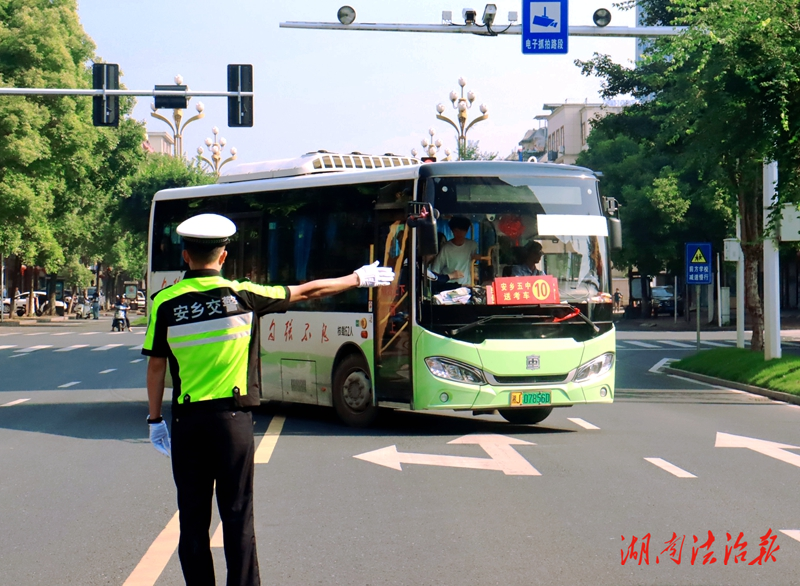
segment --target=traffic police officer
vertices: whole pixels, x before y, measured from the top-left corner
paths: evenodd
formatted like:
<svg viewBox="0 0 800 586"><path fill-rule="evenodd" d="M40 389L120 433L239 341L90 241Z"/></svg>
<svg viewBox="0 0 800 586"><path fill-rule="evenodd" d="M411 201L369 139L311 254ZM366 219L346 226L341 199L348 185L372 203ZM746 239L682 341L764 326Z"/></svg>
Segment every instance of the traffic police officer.
<svg viewBox="0 0 800 586"><path fill-rule="evenodd" d="M213 214L200 214L181 223L176 230L184 239L183 258L190 267L181 281L155 294L142 353L149 357L147 375L150 438L157 451L172 457L173 476L176 484L180 517L179 557L187 586L216 584L209 538L212 496L216 482L217 502L222 522L228 586L260 584L254 528L253 503L254 442L252 417L248 409L260 404L260 366L259 317L272 312L285 312L292 302L333 295L353 288L389 285L394 279L393 271L374 262L345 277L312 281L298 286L266 286L227 280L219 274L228 252L224 249L237 227L227 218ZM172 441L161 411L167 365L173 379Z"/></svg>

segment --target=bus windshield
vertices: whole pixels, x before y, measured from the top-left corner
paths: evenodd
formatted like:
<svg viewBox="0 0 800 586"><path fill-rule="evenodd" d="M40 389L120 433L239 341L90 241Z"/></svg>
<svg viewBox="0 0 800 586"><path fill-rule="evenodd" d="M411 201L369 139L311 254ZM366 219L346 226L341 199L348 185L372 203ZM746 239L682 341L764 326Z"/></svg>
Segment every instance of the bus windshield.
<svg viewBox="0 0 800 586"><path fill-rule="evenodd" d="M546 275L557 279L560 303L583 306L584 314L601 318L596 306L611 304L607 242L608 228L600 207L595 177L448 177L427 178L423 196L438 211L439 255L421 258L419 275L422 304L431 306L430 315L461 315L463 322L487 314L487 310L461 308L457 312L443 306L467 305L478 306L486 304L486 290L497 278ZM543 313L542 308L520 303L526 313ZM467 228L465 236L457 225Z"/></svg>

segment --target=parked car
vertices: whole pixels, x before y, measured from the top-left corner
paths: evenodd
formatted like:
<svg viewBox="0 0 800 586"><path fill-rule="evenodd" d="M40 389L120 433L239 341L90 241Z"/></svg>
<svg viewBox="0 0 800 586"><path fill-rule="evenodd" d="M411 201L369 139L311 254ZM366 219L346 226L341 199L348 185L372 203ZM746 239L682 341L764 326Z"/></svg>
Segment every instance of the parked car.
<svg viewBox="0 0 800 586"><path fill-rule="evenodd" d="M29 295L29 292L16 293L15 300L16 315L21 316L26 315ZM47 302L48 296L46 292L42 291L34 291L36 302L34 309L41 316L42 309ZM62 301L56 300L55 304L56 314L60 316L64 315L66 311L66 304ZM10 313L10 298L3 299L3 313Z"/></svg>
<svg viewBox="0 0 800 586"><path fill-rule="evenodd" d="M651 314L656 317L661 314L673 315L675 310L675 299L673 286L656 286L651 289L651 300L650 302ZM682 297L679 296L677 302L678 315L683 315L684 310Z"/></svg>

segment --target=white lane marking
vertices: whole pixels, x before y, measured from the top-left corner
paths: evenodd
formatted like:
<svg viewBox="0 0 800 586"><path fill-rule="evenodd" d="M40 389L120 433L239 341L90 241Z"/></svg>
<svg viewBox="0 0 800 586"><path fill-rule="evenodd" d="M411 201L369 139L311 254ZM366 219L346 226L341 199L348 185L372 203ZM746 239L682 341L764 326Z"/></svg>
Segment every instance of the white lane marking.
<svg viewBox="0 0 800 586"><path fill-rule="evenodd" d="M129 362L132 364L138 363L144 361L144 359L143 358L139 358L131 361Z"/></svg>
<svg viewBox="0 0 800 586"><path fill-rule="evenodd" d="M99 372L99 374L107 374L115 371L118 369L112 368L111 369L107 369Z"/></svg>
<svg viewBox="0 0 800 586"><path fill-rule="evenodd" d="M56 352L68 352L81 348L89 347L88 346L87 344L77 344L79 345L74 345L57 349L53 351Z"/></svg>
<svg viewBox="0 0 800 586"><path fill-rule="evenodd" d="M685 348L695 348L697 344L691 344L669 340L659 340L660 343L678 347Z"/></svg>
<svg viewBox="0 0 800 586"><path fill-rule="evenodd" d="M697 384L716 389L728 391L736 393L747 394L742 391L740 391L717 385L712 384L682 376L670 374L669 376L676 379Z"/></svg>
<svg viewBox="0 0 800 586"><path fill-rule="evenodd" d="M269 462L285 422L285 417L281 415L274 415L256 450L254 458L254 463L259 464L265 464Z"/></svg>
<svg viewBox="0 0 800 586"><path fill-rule="evenodd" d="M222 523L220 522L217 527L212 536L210 543L210 547L215 548L223 548L224 546L222 527Z"/></svg>
<svg viewBox="0 0 800 586"><path fill-rule="evenodd" d="M33 352L37 350L50 348L53 346L51 345L35 345L37 346L33 346L13 351L16 353L28 353Z"/></svg>
<svg viewBox="0 0 800 586"><path fill-rule="evenodd" d="M93 335L100 333L98 332L93 331L91 332L85 332L78 335L84 336Z"/></svg>
<svg viewBox="0 0 800 586"><path fill-rule="evenodd" d="M179 536L179 514L177 511L166 526L151 545L137 566L123 584L123 586L151 586L155 584L178 546Z"/></svg>
<svg viewBox="0 0 800 586"><path fill-rule="evenodd" d="M0 337L2 337L12 335L12 333L0 333Z"/></svg>
<svg viewBox="0 0 800 586"><path fill-rule="evenodd" d="M36 336L43 335L47 332L32 332L34 333L30 333L22 334L25 336Z"/></svg>
<svg viewBox="0 0 800 586"><path fill-rule="evenodd" d="M626 345L627 344L631 344L645 348L649 348L653 349L660 348L658 345L650 344L650 343L633 340L625 340Z"/></svg>
<svg viewBox="0 0 800 586"><path fill-rule="evenodd" d="M588 430L599 430L600 428L580 418L566 418L570 421Z"/></svg>
<svg viewBox="0 0 800 586"><path fill-rule="evenodd" d="M701 340L701 344L703 344L716 347L731 347L731 344L727 343L715 342L711 341Z"/></svg>
<svg viewBox="0 0 800 586"><path fill-rule="evenodd" d="M146 333L146 330L140 330L142 331L136 330L131 333L136 334L142 334L142 335Z"/></svg>
<svg viewBox="0 0 800 586"><path fill-rule="evenodd" d="M676 362L676 359L670 358L665 358L661 360L648 370L648 372L659 374L663 374L662 373L661 369L665 366L672 362Z"/></svg>
<svg viewBox="0 0 800 586"><path fill-rule="evenodd" d="M59 386L58 388L68 388L78 384L80 384L81 381L73 381Z"/></svg>
<svg viewBox="0 0 800 586"><path fill-rule="evenodd" d="M26 402L30 400L29 398L23 398L25 399L20 399L1 405L0 406L1 407L8 407L20 404Z"/></svg>
<svg viewBox="0 0 800 586"><path fill-rule="evenodd" d="M785 451L786 450L795 450L800 449L800 446L798 446L743 436L717 432L715 446L721 448L742 448L749 449L775 459L779 460L800 468L800 455Z"/></svg>
<svg viewBox="0 0 800 586"><path fill-rule="evenodd" d="M113 332L108 332L109 335L119 335L125 333L122 331L111 331Z"/></svg>
<svg viewBox="0 0 800 586"><path fill-rule="evenodd" d="M100 347L94 348L93 347L92 351L107 351L114 348L122 346L122 344L108 344Z"/></svg>
<svg viewBox="0 0 800 586"><path fill-rule="evenodd" d="M15 345L0 345L0 350L8 349L18 347Z"/></svg>
<svg viewBox="0 0 800 586"><path fill-rule="evenodd" d="M800 541L800 530L779 530L780 532L797 541Z"/></svg>
<svg viewBox="0 0 800 586"><path fill-rule="evenodd" d="M643 458L647 461L679 478L696 478L696 476L664 460L660 458Z"/></svg>
<svg viewBox="0 0 800 586"><path fill-rule="evenodd" d="M52 334L54 336L61 336L68 335L73 332L60 332Z"/></svg>
<svg viewBox="0 0 800 586"><path fill-rule="evenodd" d="M128 349L133 350L141 350L143 349L143 345L139 345L137 346L132 346Z"/></svg>

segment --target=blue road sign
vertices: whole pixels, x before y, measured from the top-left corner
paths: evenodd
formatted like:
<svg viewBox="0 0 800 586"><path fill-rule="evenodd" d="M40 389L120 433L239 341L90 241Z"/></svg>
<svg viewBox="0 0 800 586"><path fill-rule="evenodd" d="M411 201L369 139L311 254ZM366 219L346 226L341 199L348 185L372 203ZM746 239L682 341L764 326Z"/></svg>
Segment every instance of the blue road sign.
<svg viewBox="0 0 800 586"><path fill-rule="evenodd" d="M686 282L690 285L710 285L712 282L712 270L711 266L712 254L712 248L710 243L686 243Z"/></svg>
<svg viewBox="0 0 800 586"><path fill-rule="evenodd" d="M568 50L568 0L523 0L522 12L523 16L522 29L522 54L566 54Z"/></svg>

